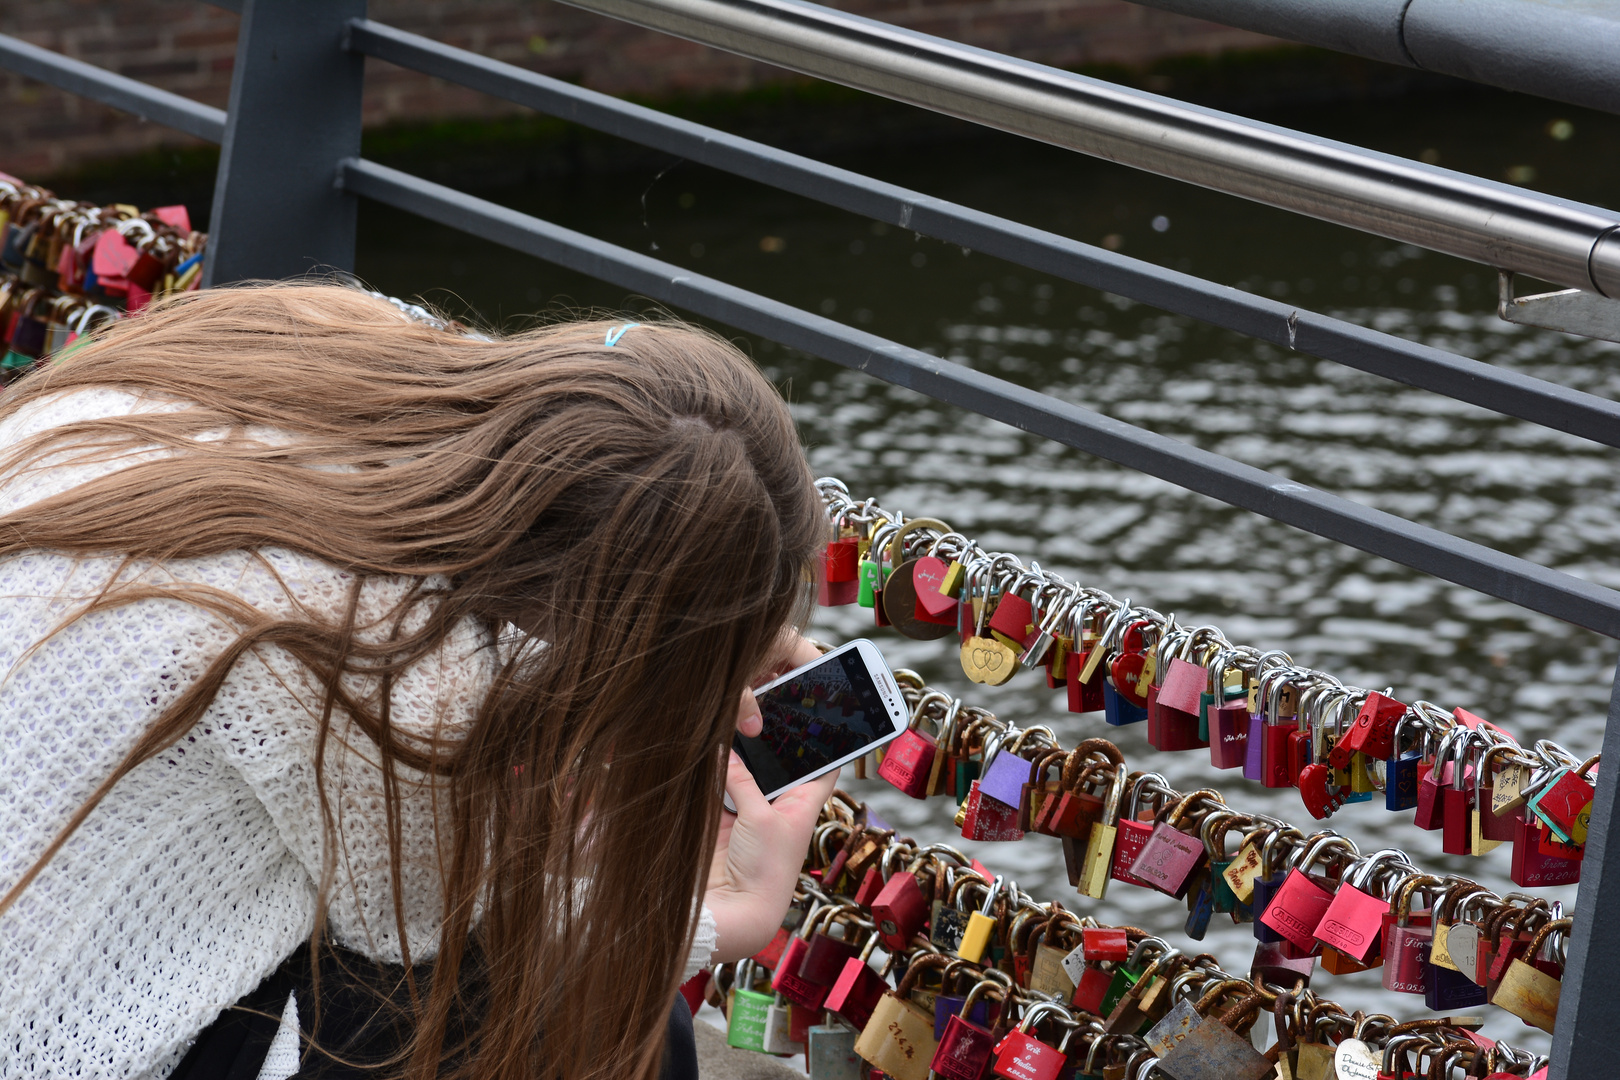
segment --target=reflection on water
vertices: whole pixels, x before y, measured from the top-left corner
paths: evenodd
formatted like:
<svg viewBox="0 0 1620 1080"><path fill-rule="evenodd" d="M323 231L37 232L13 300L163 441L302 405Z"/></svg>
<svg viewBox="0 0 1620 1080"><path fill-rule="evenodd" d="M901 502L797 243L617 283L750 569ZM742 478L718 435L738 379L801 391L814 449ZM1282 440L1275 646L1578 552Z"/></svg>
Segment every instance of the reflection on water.
<svg viewBox="0 0 1620 1080"><path fill-rule="evenodd" d="M1355 500L1611 586L1619 586L1620 480L1615 451L1194 322L683 164L664 175L604 176L484 195ZM1607 640L1364 555L763 341L747 344L789 394L816 469L895 510L940 517L986 544L1191 622L1215 622L1235 641L1290 654L1352 683L1473 710L1529 739L1551 736L1584 755L1599 746L1616 650ZM1609 398L1620 394L1620 347L1501 323L1491 314L1495 281L1489 270L1008 138L994 137L888 154L879 148L842 164L945 197ZM1280 122L1609 205L1620 173L1620 121L1502 95L1313 110ZM619 291L375 207L363 213L361 272L383 289L467 306L496 321L561 303L645 309ZM1002 689L969 685L949 648L872 630L860 608L822 610L815 628L829 638L871 634L894 662L1017 723L1053 723L1066 745L1093 733L1116 738L1133 766L1159 769L1182 791L1215 781L1235 806L1306 820L1295 791L1268 791L1231 772L1214 775L1203 752L1160 754L1148 747L1142 726L1116 730L1064 711L1061 695L1027 674ZM1032 891L1103 918L1181 933L1183 903L1116 884L1103 904L1079 899L1063 877L1057 841L1037 838L1016 845L959 844ZM1421 864L1472 875L1505 892L1509 848L1482 859L1441 855L1439 835L1364 803L1332 819L1364 848L1405 846ZM926 841L952 839L947 801L913 802L879 781L846 781L900 828ZM1338 978L1319 973L1316 985L1349 1005L1417 1015L1422 999L1383 992L1376 971ZM1218 917L1204 945L1232 969L1246 969L1253 938ZM1489 1008L1488 1032L1543 1048L1544 1036Z"/></svg>

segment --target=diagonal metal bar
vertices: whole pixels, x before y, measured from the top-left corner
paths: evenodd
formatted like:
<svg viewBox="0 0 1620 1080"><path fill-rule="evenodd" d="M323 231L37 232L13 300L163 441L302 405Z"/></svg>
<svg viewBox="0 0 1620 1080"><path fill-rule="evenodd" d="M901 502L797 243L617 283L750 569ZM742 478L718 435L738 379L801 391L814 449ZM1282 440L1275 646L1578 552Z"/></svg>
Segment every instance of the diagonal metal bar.
<svg viewBox="0 0 1620 1080"><path fill-rule="evenodd" d="M226 115L225 111L37 46L12 36L0 35L0 66L36 80L119 109L216 144L223 140Z"/></svg>
<svg viewBox="0 0 1620 1080"><path fill-rule="evenodd" d="M575 6L840 84L1198 185L1564 285L1620 297L1620 246L1604 240L1620 223L1616 211L1562 199L1225 113L985 50L803 0L564 0Z"/></svg>
<svg viewBox="0 0 1620 1080"><path fill-rule="evenodd" d="M1620 593L1310 487L813 314L473 196L363 159L348 159L339 164L338 181L344 189L795 348L1193 490L1219 500L1570 623L1620 639Z"/></svg>
<svg viewBox="0 0 1620 1080"><path fill-rule="evenodd" d="M1620 403L1174 271L671 116L369 20L351 22L348 47L363 54L450 81L558 117L859 214L966 247L1087 286L1111 292L1396 381L1613 446L1620 446Z"/></svg>

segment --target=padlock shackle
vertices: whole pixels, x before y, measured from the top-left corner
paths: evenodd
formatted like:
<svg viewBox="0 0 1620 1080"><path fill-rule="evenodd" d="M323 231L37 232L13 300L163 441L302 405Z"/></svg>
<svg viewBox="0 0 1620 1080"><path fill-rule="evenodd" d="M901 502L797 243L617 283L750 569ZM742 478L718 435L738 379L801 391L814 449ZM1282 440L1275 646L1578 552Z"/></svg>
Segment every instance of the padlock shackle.
<svg viewBox="0 0 1620 1080"><path fill-rule="evenodd" d="M905 999L917 988L917 984L926 972L936 970L943 971L952 962L951 958L938 953L924 953L913 958L908 966L905 974L894 992L897 997Z"/></svg>

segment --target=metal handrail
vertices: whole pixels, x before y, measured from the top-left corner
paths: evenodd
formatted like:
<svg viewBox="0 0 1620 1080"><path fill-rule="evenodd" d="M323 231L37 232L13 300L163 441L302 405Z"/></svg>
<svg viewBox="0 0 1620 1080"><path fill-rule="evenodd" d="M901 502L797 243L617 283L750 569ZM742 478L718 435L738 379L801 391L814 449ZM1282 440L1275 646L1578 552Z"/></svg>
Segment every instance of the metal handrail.
<svg viewBox="0 0 1620 1080"><path fill-rule="evenodd" d="M1044 437L1386 559L1615 638L1620 638L1620 593L1616 591L1282 477L1048 395L582 233L358 157L340 162L337 179L343 189L643 294Z"/></svg>
<svg viewBox="0 0 1620 1080"><path fill-rule="evenodd" d="M1620 403L1114 252L753 141L370 20L351 21L345 38L348 49L796 194L1097 289L1103 290L1377 375L1609 445L1620 446Z"/></svg>
<svg viewBox="0 0 1620 1080"><path fill-rule="evenodd" d="M0 35L0 67L178 130L216 144L222 142L226 123L226 111L6 35Z"/></svg>
<svg viewBox="0 0 1620 1080"><path fill-rule="evenodd" d="M568 4L848 86L1248 199L1567 286L1620 296L1620 213L1565 200L1228 114L972 47L800 0L562 0Z"/></svg>

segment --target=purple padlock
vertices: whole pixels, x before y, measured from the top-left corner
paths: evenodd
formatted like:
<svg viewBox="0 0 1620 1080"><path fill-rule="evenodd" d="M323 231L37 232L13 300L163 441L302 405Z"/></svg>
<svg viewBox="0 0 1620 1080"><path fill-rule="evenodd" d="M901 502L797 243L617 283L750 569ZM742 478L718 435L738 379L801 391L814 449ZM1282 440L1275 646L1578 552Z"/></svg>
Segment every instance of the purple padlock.
<svg viewBox="0 0 1620 1080"><path fill-rule="evenodd" d="M1243 778L1262 783L1264 778L1263 757L1264 740L1263 735L1264 720L1262 716L1257 714L1248 714L1248 735L1243 766Z"/></svg>
<svg viewBox="0 0 1620 1080"><path fill-rule="evenodd" d="M987 796L1012 807L1017 807L1021 804L1023 786L1029 781L1031 762L1003 749L995 755L979 778L978 786L981 797Z"/></svg>

